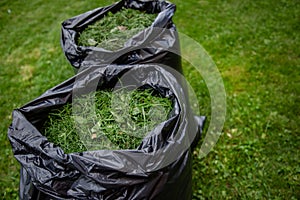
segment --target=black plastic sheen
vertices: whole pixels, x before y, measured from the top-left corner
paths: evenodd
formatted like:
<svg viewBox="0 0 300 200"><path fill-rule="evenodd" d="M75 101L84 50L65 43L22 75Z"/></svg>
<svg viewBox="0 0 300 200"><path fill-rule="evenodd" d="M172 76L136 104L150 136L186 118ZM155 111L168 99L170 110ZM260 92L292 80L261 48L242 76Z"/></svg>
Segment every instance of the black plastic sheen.
<svg viewBox="0 0 300 200"><path fill-rule="evenodd" d="M14 155L21 165L20 199L105 199L109 200L134 199L157 199L161 200L176 199L180 200L192 198L191 176L192 176L191 160L192 145L196 145L201 132L204 119L193 115L186 103L187 101L182 88L175 77L163 68L157 65L108 65L87 68L66 81L47 91L39 97L20 108L13 110L13 120L8 132L8 136L11 143ZM160 124L150 132L148 136L144 138L140 146L134 150L104 150L65 154L61 148L50 142L40 131L51 110L72 102L72 97L74 90L79 88L88 90L89 86L97 81L97 90L113 88L120 77L130 71L131 79L142 83L142 87L152 88L163 96L170 98L173 102L173 109L168 119ZM159 154L160 150L164 150L164 154ZM168 164L164 165L168 160L172 160Z"/></svg>

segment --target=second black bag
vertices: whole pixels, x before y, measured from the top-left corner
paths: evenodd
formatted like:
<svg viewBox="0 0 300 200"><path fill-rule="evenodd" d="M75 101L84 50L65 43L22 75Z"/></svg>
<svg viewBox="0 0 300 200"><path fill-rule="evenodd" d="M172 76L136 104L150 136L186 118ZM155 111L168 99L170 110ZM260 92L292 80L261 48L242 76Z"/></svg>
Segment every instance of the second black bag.
<svg viewBox="0 0 300 200"><path fill-rule="evenodd" d="M123 0L112 5L95 9L69 19L65 20L62 24L61 45L65 55L76 71L80 68L94 65L109 64L152 64L157 63L166 65L182 73L179 41L175 26L172 20L176 8L174 4L164 1L127 0ZM79 46L77 40L80 34L88 26L102 19L110 13L115 13L120 12L121 9L132 9L142 11L151 14L155 13L157 16L150 27L143 30L135 35L127 41L125 43L123 48L113 51L99 47L91 46Z"/></svg>

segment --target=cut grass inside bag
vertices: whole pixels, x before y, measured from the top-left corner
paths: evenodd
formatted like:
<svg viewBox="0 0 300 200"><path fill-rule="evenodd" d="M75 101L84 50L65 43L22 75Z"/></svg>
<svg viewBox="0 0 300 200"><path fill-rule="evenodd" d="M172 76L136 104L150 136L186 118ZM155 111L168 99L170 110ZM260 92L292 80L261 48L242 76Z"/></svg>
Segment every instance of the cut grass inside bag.
<svg viewBox="0 0 300 200"><path fill-rule="evenodd" d="M78 45L83 46L94 46L103 48L111 51L119 49L123 47L125 42L139 32L152 24L156 17L156 14L149 14L138 10L130 9L124 9L124 8L114 14L110 12L103 18L88 26L80 33L77 41Z"/></svg>
<svg viewBox="0 0 300 200"><path fill-rule="evenodd" d="M48 140L61 147L66 153L77 152L82 152L87 150L116 149L136 149L140 144L142 140L147 134L151 130L160 123L168 119L168 115L172 108L172 102L168 99L155 94L153 90L148 89L144 90L136 90L132 92L118 91L119 92L105 91L98 91L75 99L72 104L67 104L60 109L53 110L49 115L48 120L45 122L43 131Z"/></svg>

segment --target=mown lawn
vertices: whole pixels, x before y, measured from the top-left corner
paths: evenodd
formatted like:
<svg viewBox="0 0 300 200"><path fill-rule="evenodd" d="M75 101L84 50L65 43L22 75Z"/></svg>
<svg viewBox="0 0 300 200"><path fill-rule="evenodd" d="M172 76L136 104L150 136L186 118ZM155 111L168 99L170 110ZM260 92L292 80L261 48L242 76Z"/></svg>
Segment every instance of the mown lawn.
<svg viewBox="0 0 300 200"><path fill-rule="evenodd" d="M216 0L208 1L190 0L184 1L174 0L177 10L174 19L179 31L199 42L211 56L217 65L223 78L227 96L227 115L222 134L217 144L207 157L199 159L198 152L200 144L194 153L193 190L195 199L300 199L300 129L299 125L300 105L300 3L296 0L266 0L262 1ZM60 24L63 20L97 7L111 4L114 1L73 1L59 0L49 1L35 0L29 1L17 0L13 1L3 0L0 4L0 56L0 113L1 119L0 134L0 199L18 199L19 166L13 157L7 135L7 129L11 121L12 110L35 98L51 87L61 82L75 73L65 58L59 44L60 32ZM197 94L200 106L200 113L207 116L210 122L210 100L208 91L201 75L186 62L184 62L184 71L187 79Z"/></svg>

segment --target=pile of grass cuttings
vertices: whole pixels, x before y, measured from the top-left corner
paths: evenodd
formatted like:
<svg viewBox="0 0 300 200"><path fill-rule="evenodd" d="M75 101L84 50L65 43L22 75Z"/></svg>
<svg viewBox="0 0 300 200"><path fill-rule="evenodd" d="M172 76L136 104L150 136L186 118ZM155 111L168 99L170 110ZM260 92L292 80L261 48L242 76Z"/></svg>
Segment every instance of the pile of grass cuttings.
<svg viewBox="0 0 300 200"><path fill-rule="evenodd" d="M122 9L118 12L114 13L109 12L105 17L88 26L80 33L77 41L79 46L94 46L103 48L109 50L115 50L119 49L123 47L125 42L139 32L147 27L149 27L156 18L156 14L149 14L138 10L130 9Z"/></svg>
<svg viewBox="0 0 300 200"><path fill-rule="evenodd" d="M72 104L67 104L60 109L55 110L49 114L49 119L45 122L43 131L48 140L61 147L66 153L77 152L82 152L88 150L115 149L136 149L140 144L143 138L157 125L168 118L168 115L172 108L172 103L170 99L154 94L153 90L147 89L142 91L136 90L130 93L126 92L98 91L79 98L73 103L74 108L72 110Z"/></svg>

